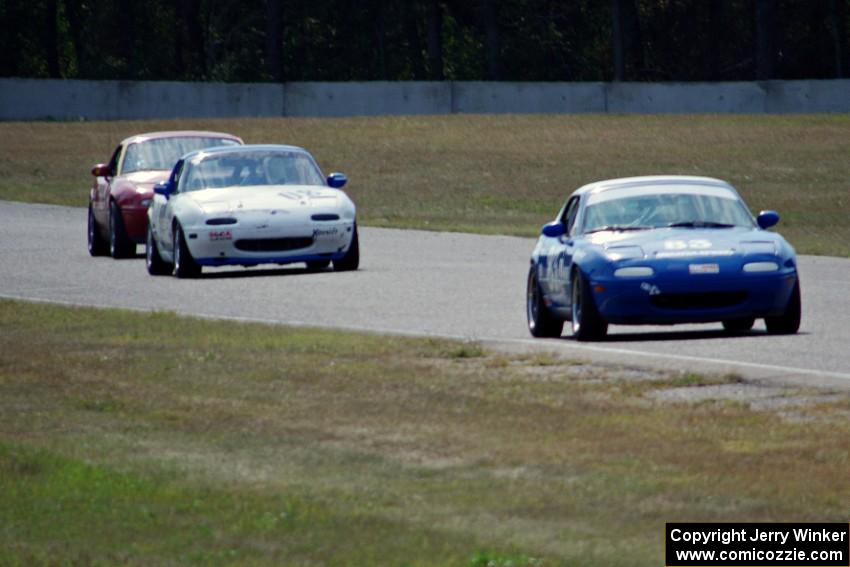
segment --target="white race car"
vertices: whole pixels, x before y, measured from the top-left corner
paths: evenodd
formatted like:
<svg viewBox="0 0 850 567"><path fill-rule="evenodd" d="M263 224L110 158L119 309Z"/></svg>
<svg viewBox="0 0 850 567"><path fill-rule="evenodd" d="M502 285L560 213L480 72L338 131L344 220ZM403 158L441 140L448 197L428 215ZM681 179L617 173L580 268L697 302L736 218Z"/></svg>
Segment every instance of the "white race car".
<svg viewBox="0 0 850 567"><path fill-rule="evenodd" d="M324 269L332 263L336 271L356 270L360 264L355 204L340 188L347 182L345 175L335 172L325 178L311 155L303 148L279 145L246 145L205 149L187 154L176 163L168 179L155 185L153 201L148 211L148 226L146 238L146 264L150 275L173 274L179 278L194 277L200 274L203 266L306 263L309 269Z"/></svg>

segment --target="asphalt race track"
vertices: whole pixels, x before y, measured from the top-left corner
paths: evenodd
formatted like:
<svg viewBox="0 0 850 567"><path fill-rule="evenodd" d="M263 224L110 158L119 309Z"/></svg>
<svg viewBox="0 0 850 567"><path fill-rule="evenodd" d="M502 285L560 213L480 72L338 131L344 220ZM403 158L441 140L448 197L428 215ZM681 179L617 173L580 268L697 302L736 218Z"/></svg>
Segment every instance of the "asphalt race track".
<svg viewBox="0 0 850 567"><path fill-rule="evenodd" d="M799 335L767 336L761 320L750 333L732 337L725 335L720 324L667 327L611 327L607 342L580 344L568 337L555 340L534 340L527 332L525 318L525 281L533 240L508 237L361 228L361 270L347 273L308 273L298 265L241 269L206 269L200 280L148 276L140 247L137 259L90 258L86 249L86 209L0 202L0 297L93 306L172 311L204 317L349 329L424 336L429 335L475 340L503 349L546 349L579 359L699 371L733 372L754 378L850 387L850 259L805 256L800 258L804 318Z"/></svg>

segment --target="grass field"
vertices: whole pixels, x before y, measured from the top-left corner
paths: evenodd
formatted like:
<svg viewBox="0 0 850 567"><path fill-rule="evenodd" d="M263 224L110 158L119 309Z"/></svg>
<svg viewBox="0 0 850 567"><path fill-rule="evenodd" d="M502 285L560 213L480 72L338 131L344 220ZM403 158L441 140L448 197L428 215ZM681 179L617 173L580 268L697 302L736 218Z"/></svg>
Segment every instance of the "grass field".
<svg viewBox="0 0 850 567"><path fill-rule="evenodd" d="M185 120L145 122L0 123L0 199L85 206L92 164L107 160L118 141L131 134L159 129L206 128L234 132L250 143L267 142L300 144L312 151L325 171L342 170L350 176L348 191L358 204L362 224L534 236L542 223L552 219L568 193L584 183L611 177L660 173L708 175L732 181L755 211L772 207L783 215L779 229L801 253L850 256L850 115L772 116L699 115L686 116L546 115L447 116L320 119Z"/></svg>
<svg viewBox="0 0 850 567"><path fill-rule="evenodd" d="M493 353L474 344L196 320L161 313L141 314L0 301L0 565L104 564L537 566L542 565L662 565L664 521L846 521L850 456L849 396L787 390L774 404L754 409L745 401L661 402L657 393L741 382L739 378L650 373L626 368L593 366L542 354L522 356Z"/></svg>

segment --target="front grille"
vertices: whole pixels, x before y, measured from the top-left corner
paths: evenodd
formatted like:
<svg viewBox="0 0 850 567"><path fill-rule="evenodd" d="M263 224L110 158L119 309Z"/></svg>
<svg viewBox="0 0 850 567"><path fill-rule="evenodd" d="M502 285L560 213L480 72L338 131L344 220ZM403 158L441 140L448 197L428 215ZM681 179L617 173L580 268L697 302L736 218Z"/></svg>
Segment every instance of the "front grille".
<svg viewBox="0 0 850 567"><path fill-rule="evenodd" d="M313 243L313 237L291 237L287 238L263 239L242 239L234 241L234 246L239 250L251 252L275 252L295 250L310 247Z"/></svg>
<svg viewBox="0 0 850 567"><path fill-rule="evenodd" d="M686 293L678 294L663 294L651 296L650 301L656 307L664 309L680 310L699 309L714 309L730 307L744 302L747 298L747 291L730 291L725 292Z"/></svg>

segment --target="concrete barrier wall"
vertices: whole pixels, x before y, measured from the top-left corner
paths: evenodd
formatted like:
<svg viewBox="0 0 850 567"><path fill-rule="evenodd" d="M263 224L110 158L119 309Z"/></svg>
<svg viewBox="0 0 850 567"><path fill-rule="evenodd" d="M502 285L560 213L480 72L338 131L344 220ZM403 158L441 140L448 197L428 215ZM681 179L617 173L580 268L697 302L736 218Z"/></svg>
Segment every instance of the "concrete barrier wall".
<svg viewBox="0 0 850 567"><path fill-rule="evenodd" d="M0 79L0 120L31 120L46 119L73 120L78 119L101 120L201 117L252 116L281 116L284 110L283 84L244 84L132 81L98 81L19 79Z"/></svg>
<svg viewBox="0 0 850 567"><path fill-rule="evenodd" d="M452 112L459 113L600 113L606 112L605 91L605 83L511 83L489 82L452 82Z"/></svg>
<svg viewBox="0 0 850 567"><path fill-rule="evenodd" d="M466 113L797 113L850 112L850 80L699 83L517 83L495 82L354 82L324 83L312 82L279 84L98 81L32 79L0 79L0 120L98 120L217 117L404 115Z"/></svg>
<svg viewBox="0 0 850 567"><path fill-rule="evenodd" d="M763 84L747 82L728 82L726 83L612 83L607 86L607 111L614 113L641 113L646 114L669 113L764 113L766 91Z"/></svg>
<svg viewBox="0 0 850 567"><path fill-rule="evenodd" d="M340 83L285 83L285 114L291 116L347 116L445 114L451 113L451 89L449 83L441 82L344 82Z"/></svg>

